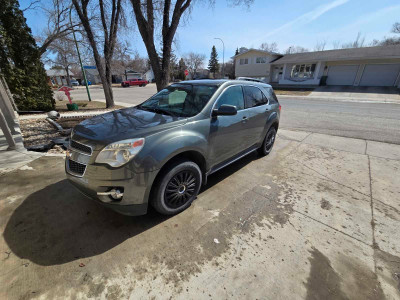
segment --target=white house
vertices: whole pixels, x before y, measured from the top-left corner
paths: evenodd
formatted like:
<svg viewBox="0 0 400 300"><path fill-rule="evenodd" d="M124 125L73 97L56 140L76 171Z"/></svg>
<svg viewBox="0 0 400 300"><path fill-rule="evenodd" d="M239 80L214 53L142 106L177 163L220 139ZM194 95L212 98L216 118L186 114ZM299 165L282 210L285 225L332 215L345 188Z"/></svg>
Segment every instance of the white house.
<svg viewBox="0 0 400 300"><path fill-rule="evenodd" d="M54 69L46 70L46 72L47 76L52 85L56 85L60 86L67 85L67 74L65 70L61 68L52 68ZM69 72L69 76L72 81L74 75L70 70Z"/></svg>
<svg viewBox="0 0 400 300"><path fill-rule="evenodd" d="M247 49L232 58L235 60L235 77L249 77L262 80L268 82L270 81L270 63L283 56L282 55L262 50L254 49Z"/></svg>
<svg viewBox="0 0 400 300"><path fill-rule="evenodd" d="M270 83L274 85L299 85L316 86L322 84L344 86L373 86L400 87L400 45L370 47L332 50L313 52L301 53L285 55L272 63Z"/></svg>
<svg viewBox="0 0 400 300"><path fill-rule="evenodd" d="M151 68L146 72L145 72L144 76L143 80L144 79L151 83L154 79L155 79L153 70Z"/></svg>

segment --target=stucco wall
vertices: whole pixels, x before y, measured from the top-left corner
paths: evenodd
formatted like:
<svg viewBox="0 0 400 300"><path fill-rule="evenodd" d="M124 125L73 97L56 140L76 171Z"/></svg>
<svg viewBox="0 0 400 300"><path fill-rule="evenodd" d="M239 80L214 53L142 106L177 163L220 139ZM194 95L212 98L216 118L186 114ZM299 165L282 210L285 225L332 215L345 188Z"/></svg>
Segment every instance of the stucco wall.
<svg viewBox="0 0 400 300"><path fill-rule="evenodd" d="M254 51L250 51L241 55L236 58L235 73L235 77L265 77L269 79L270 73L270 66L269 62L279 57L278 55L269 55L266 53L262 53ZM256 57L267 57L267 63L256 63ZM246 65L240 65L240 59L244 59L247 58L249 63Z"/></svg>

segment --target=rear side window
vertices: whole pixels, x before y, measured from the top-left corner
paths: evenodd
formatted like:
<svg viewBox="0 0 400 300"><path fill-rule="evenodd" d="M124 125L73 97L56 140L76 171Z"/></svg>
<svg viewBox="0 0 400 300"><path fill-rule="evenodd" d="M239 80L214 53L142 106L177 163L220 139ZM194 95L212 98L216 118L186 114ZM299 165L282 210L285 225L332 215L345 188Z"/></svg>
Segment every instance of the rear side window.
<svg viewBox="0 0 400 300"><path fill-rule="evenodd" d="M244 90L246 105L247 108L249 108L262 105L267 104L268 100L259 88L252 86L244 86Z"/></svg>
<svg viewBox="0 0 400 300"><path fill-rule="evenodd" d="M278 103L278 100L272 88L264 88L264 90L266 93L267 97L270 102L270 104L274 104Z"/></svg>
<svg viewBox="0 0 400 300"><path fill-rule="evenodd" d="M233 86L227 88L220 97L215 107L217 109L223 104L235 106L237 110L245 109L244 108L244 99L243 95L242 88L241 86Z"/></svg>

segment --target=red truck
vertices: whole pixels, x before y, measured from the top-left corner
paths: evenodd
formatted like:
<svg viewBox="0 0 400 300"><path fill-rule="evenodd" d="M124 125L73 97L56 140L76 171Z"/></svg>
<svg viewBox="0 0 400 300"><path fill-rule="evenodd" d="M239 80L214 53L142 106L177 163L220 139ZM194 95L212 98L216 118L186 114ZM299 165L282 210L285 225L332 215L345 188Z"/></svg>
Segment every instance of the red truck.
<svg viewBox="0 0 400 300"><path fill-rule="evenodd" d="M136 86L143 87L147 85L148 83L149 82L145 80L138 78L140 79L132 79L121 82L121 86L123 87Z"/></svg>

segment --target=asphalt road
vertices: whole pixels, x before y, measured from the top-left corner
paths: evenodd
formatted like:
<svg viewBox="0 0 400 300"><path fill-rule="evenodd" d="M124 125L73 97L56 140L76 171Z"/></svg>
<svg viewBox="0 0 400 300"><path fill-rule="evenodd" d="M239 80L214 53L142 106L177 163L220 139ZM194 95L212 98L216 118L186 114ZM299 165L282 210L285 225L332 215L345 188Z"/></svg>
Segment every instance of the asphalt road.
<svg viewBox="0 0 400 300"><path fill-rule="evenodd" d="M400 144L400 104L351 102L324 100L302 100L297 98L280 97L280 102L282 106L281 122L280 127L285 129L294 130L300 130L319 133L391 143ZM125 104L136 105L144 101L156 93L156 89L155 84L150 84L145 87L135 87L125 88L117 87L113 88L115 101ZM97 100L104 101L104 94L102 89L98 87L91 87L92 100ZM87 99L86 90L82 87L72 92L74 100L82 100Z"/></svg>
<svg viewBox="0 0 400 300"><path fill-rule="evenodd" d="M400 104L387 104L352 102L346 102L319 100L279 99L282 107L280 128L295 130L300 130L361 139L400 144Z"/></svg>

